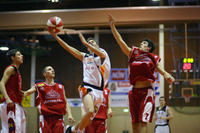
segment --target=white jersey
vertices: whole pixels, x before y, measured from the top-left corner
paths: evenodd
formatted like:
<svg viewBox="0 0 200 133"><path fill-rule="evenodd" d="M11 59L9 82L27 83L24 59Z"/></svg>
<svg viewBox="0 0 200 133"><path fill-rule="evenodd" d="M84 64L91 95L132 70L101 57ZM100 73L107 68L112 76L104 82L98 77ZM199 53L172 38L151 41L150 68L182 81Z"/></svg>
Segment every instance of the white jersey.
<svg viewBox="0 0 200 133"><path fill-rule="evenodd" d="M93 54L85 54L83 60L83 82L99 87L101 87L102 82L103 80L104 82L104 87L107 83L109 78L109 74L110 72L111 66L109 57L107 53L104 49L100 48L100 50L104 52L106 56L102 64L101 62L101 58L98 56L95 57ZM102 74L104 79L102 80Z"/></svg>
<svg viewBox="0 0 200 133"><path fill-rule="evenodd" d="M168 106L165 106L161 109L160 110L158 106L156 109L156 119L157 117L156 121L156 125L167 125L169 121L170 120L164 120L159 118L163 117L167 117L168 115L167 109L168 111Z"/></svg>

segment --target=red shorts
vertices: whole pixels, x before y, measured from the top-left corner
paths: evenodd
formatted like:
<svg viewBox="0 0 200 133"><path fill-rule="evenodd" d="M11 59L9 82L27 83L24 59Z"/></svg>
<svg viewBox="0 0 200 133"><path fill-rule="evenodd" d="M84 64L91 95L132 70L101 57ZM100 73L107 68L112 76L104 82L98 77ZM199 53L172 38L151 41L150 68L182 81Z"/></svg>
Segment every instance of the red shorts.
<svg viewBox="0 0 200 133"><path fill-rule="evenodd" d="M90 124L85 128L85 133L107 133L106 121L107 120L103 119L94 118Z"/></svg>
<svg viewBox="0 0 200 133"><path fill-rule="evenodd" d="M152 120L153 115L155 106L155 101L154 92L152 88L153 87L147 87L145 88L134 88L130 91L129 92L129 107L131 115L132 121L133 124L139 122L151 122Z"/></svg>
<svg viewBox="0 0 200 133"><path fill-rule="evenodd" d="M64 122L62 114L61 116L56 115L52 115L48 116L40 115L40 133L42 130L42 133L63 133L64 131Z"/></svg>

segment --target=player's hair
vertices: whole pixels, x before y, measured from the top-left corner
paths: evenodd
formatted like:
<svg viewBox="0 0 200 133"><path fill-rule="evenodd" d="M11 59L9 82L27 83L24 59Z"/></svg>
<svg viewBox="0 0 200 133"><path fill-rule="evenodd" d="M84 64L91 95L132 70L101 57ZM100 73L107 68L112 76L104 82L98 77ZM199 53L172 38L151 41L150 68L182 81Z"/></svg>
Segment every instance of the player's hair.
<svg viewBox="0 0 200 133"><path fill-rule="evenodd" d="M21 52L17 49L14 49L10 50L6 53L7 59L11 64L12 60L11 57L15 57L15 56L18 51Z"/></svg>
<svg viewBox="0 0 200 133"><path fill-rule="evenodd" d="M96 40L94 38L90 37L88 39L87 37L87 42L90 42L88 41L92 40L96 42ZM98 44L97 43L97 45L98 45Z"/></svg>
<svg viewBox="0 0 200 133"><path fill-rule="evenodd" d="M148 39L146 39L142 40L148 42L148 47L152 47L151 48L149 52L152 53L154 51L155 47L154 43L150 40Z"/></svg>
<svg viewBox="0 0 200 133"><path fill-rule="evenodd" d="M158 99L164 98L165 102L166 100L167 99L163 96L162 96Z"/></svg>
<svg viewBox="0 0 200 133"><path fill-rule="evenodd" d="M90 40L96 41L94 38L90 37L87 39L87 42L91 41ZM100 45L96 43L96 44L97 46L98 48L99 46Z"/></svg>
<svg viewBox="0 0 200 133"><path fill-rule="evenodd" d="M88 43L90 40L94 40L95 42L95 39L91 37L90 36L87 40Z"/></svg>
<svg viewBox="0 0 200 133"><path fill-rule="evenodd" d="M46 72L46 68L49 67L53 67L50 65L48 65L44 67L42 71L42 75L43 74Z"/></svg>
<svg viewBox="0 0 200 133"><path fill-rule="evenodd" d="M46 68L49 66L45 66L42 71L42 75L43 74L46 72Z"/></svg>

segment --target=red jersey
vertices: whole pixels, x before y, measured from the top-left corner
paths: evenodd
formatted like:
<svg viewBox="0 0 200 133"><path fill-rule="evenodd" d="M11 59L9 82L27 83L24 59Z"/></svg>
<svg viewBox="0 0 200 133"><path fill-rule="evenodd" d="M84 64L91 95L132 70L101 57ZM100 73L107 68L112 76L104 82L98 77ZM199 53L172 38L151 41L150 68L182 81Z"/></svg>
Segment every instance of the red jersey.
<svg viewBox="0 0 200 133"><path fill-rule="evenodd" d="M103 102L99 109L97 114L96 114L95 118L103 119L107 119L107 115L108 105L108 100L110 92L110 90L106 88L104 88L103 92L104 98Z"/></svg>
<svg viewBox="0 0 200 133"><path fill-rule="evenodd" d="M146 52L145 52L139 49L140 48L133 47L132 50L129 60L129 79L131 84L133 85L138 81L143 81L148 80L153 82L154 80L155 82L154 72L157 65L160 60L160 57L152 53Z"/></svg>
<svg viewBox="0 0 200 133"><path fill-rule="evenodd" d="M5 85L6 91L9 97L12 101L16 103L21 104L22 100L22 95L20 94L21 86L21 76L18 69L13 65L10 65L6 67L5 72L7 68L8 70L8 67L14 67L15 71L15 75L11 75L6 84ZM2 100L5 101L5 99Z"/></svg>
<svg viewBox="0 0 200 133"><path fill-rule="evenodd" d="M66 113L66 102L64 96L64 86L60 84L56 83L53 85L49 85L44 82L40 82L35 85L36 89L37 89L38 95L36 99L36 104L42 115L65 115Z"/></svg>

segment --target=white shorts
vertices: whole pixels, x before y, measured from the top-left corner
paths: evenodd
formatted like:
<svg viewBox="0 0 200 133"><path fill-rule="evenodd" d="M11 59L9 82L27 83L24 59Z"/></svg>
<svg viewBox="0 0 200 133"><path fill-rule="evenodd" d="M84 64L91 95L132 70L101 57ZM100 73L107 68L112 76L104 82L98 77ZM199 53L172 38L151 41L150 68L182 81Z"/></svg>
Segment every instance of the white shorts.
<svg viewBox="0 0 200 133"><path fill-rule="evenodd" d="M100 106L103 102L104 97L103 96L103 90L101 91L102 90L92 89L92 91L88 93L92 96L94 104L95 105L99 105L100 103Z"/></svg>
<svg viewBox="0 0 200 133"><path fill-rule="evenodd" d="M9 126L10 125L15 127L10 127L11 128L15 129L15 133L26 133L26 120L25 113L22 107L19 105L15 103L15 109L14 113L13 111L7 111L7 105L4 101L4 103L0 104L0 112L2 127L1 133L8 133L9 131ZM8 125L8 120L11 119L14 121L14 125L9 124Z"/></svg>
<svg viewBox="0 0 200 133"><path fill-rule="evenodd" d="M98 90L86 85L83 86L85 87L79 87L79 90L80 98L83 98L86 94L90 94L91 95L93 99L94 105L96 105L100 104L100 106L103 102L104 97L103 94L103 90Z"/></svg>
<svg viewBox="0 0 200 133"><path fill-rule="evenodd" d="M104 98L103 94L103 90L98 90L93 88L89 86L84 85L84 87L79 88L80 97L83 98L86 94L90 94L92 97L94 105L95 110L92 118L90 119L93 119L98 111L99 109L99 108L103 102ZM84 110L85 112L85 108L82 103L82 107Z"/></svg>
<svg viewBox="0 0 200 133"><path fill-rule="evenodd" d="M169 125L162 126L156 125L155 129L155 133L170 133L170 129Z"/></svg>

